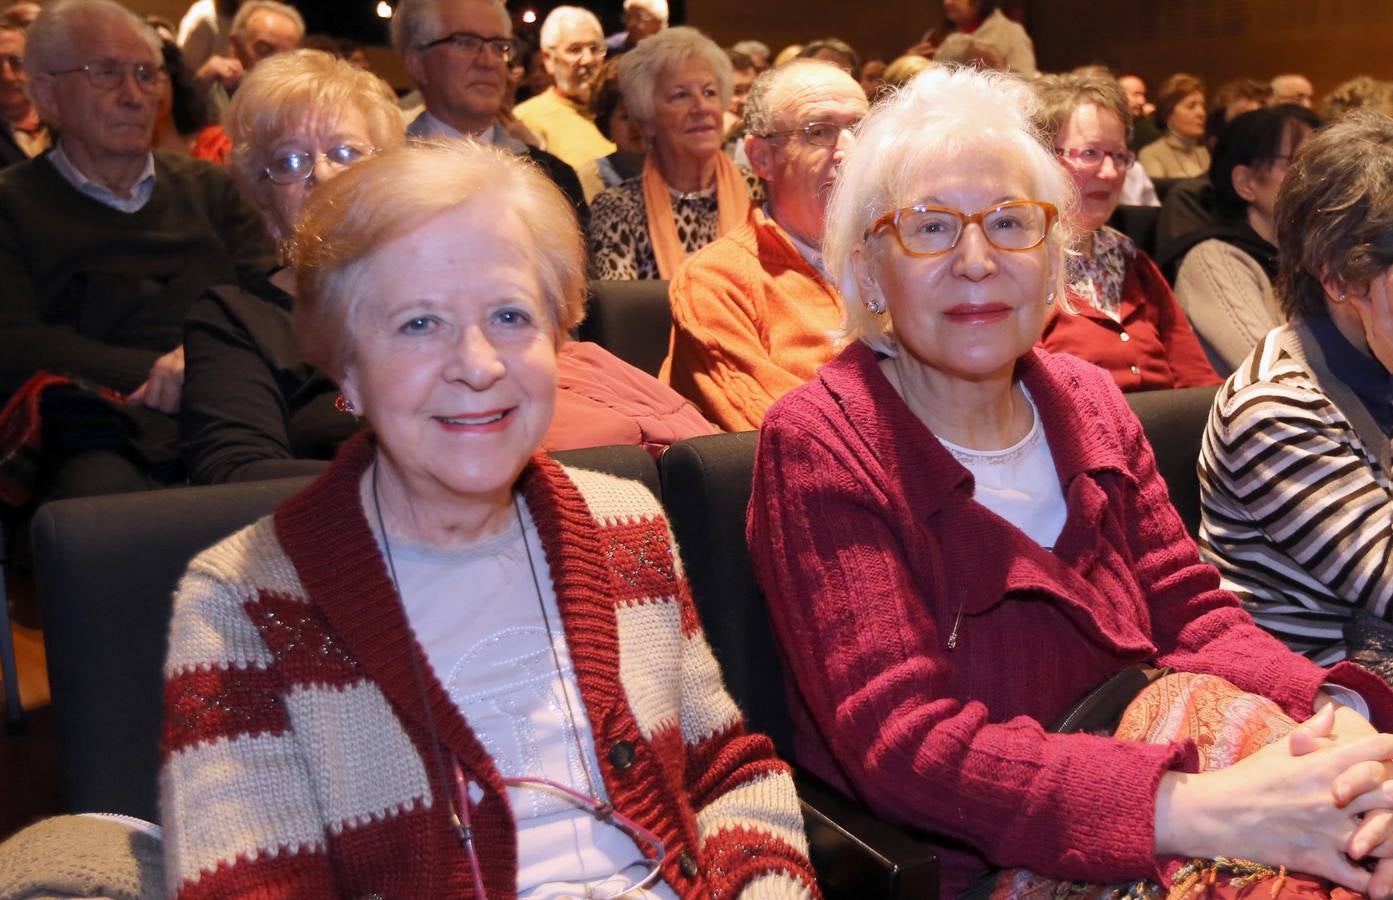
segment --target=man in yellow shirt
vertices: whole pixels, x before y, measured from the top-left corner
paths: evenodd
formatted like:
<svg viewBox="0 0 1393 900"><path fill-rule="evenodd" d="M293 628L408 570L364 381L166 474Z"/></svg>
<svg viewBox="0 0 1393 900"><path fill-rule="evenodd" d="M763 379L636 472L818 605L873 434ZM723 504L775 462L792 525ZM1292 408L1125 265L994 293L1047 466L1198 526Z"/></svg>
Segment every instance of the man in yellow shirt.
<svg viewBox="0 0 1393 900"><path fill-rule="evenodd" d="M520 104L514 110L514 115L538 137L544 150L558 157L577 170L593 160L616 152L617 147L602 135L594 123L588 106L594 76L604 61L607 50L601 25L593 13L575 6L561 6L554 9L544 21L540 33L544 64L554 83L543 93Z"/></svg>

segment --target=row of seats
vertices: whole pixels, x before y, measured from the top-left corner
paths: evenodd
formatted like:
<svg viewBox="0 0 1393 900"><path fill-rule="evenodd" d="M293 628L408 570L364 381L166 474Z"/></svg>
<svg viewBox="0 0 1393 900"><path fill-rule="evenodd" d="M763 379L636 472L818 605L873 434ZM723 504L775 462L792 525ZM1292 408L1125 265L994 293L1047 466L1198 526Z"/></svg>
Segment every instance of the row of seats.
<svg viewBox="0 0 1393 900"><path fill-rule="evenodd" d="M155 821L163 659L172 593L178 578L196 552L264 514L309 482L306 478L270 482L181 489L60 501L43 506L33 521L33 541L65 802L68 810L119 812ZM674 444L657 463L639 447L607 447L556 454L565 463L640 480L662 499L681 547L697 607L732 694L754 729L770 734L783 756L792 758L791 731L778 656L744 541L745 509L749 499L757 433L747 432L698 438ZM797 776L816 865L830 897L931 897L937 893L937 862L924 837L876 818L808 775ZM1130 398L1157 450L1160 466L1192 532L1198 520L1198 489L1194 466L1213 388L1135 395Z"/></svg>

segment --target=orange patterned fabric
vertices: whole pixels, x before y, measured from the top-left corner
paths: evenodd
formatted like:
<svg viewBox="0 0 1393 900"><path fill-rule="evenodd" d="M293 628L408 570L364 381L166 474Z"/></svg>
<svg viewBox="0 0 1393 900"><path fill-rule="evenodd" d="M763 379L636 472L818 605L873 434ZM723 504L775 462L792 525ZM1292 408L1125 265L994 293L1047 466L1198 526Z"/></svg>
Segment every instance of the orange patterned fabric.
<svg viewBox="0 0 1393 900"><path fill-rule="evenodd" d="M1192 673L1172 673L1152 683L1135 698L1124 713L1114 737L1151 744L1191 739L1199 751L1199 771L1212 771L1229 766L1288 734L1297 724L1269 699L1245 692L1220 677ZM1319 879L1240 860L1195 860L1169 870L1170 887L1144 881L1115 885L1085 884L1044 877L1023 869L1010 869L998 875L990 895L993 900L1125 900L1138 897L1147 900L1191 900L1214 898L1324 898L1348 900L1362 896Z"/></svg>

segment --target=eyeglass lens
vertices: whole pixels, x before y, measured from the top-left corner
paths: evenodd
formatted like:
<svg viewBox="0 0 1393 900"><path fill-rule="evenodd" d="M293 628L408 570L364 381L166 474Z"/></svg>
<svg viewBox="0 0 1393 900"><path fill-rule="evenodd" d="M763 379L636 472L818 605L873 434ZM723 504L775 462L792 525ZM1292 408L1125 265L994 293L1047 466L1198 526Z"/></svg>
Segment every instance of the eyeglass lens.
<svg viewBox="0 0 1393 900"><path fill-rule="evenodd" d="M305 179L313 172L320 155L302 151L294 151L272 158L267 167L267 174L274 182L286 184ZM355 144L340 144L325 151L321 156L336 169L350 166L371 154L373 149Z"/></svg>
<svg viewBox="0 0 1393 900"><path fill-rule="evenodd" d="M1034 246L1042 240L1048 226L1048 215L1042 207L1030 204L1000 206L969 217L950 209L934 207L916 207L900 211L897 228L901 243L911 252L929 254L942 253L954 248L969 220L977 218L987 239L996 247L1007 250L1023 250Z"/></svg>

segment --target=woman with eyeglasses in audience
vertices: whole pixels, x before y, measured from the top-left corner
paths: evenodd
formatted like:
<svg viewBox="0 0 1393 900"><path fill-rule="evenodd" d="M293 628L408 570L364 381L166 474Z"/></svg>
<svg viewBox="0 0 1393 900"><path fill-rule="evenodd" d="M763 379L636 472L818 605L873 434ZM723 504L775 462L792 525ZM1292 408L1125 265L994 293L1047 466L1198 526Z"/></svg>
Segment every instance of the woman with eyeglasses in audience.
<svg viewBox="0 0 1393 900"><path fill-rule="evenodd" d="M182 457L195 484L255 480L315 473L360 426L356 418L340 408L336 384L307 361L291 329L296 279L286 250L283 267L262 282L214 288L193 307L185 325L185 382L180 417ZM273 56L247 75L224 119L234 149L229 165L246 199L261 212L272 235L288 249L307 197L350 165L404 141L402 119L394 98L377 77L322 51L304 50ZM549 450L617 444L642 445L656 453L673 441L715 431L689 402L655 378L623 362L594 343L567 340L559 351L560 393L544 446Z"/></svg>
<svg viewBox="0 0 1393 900"><path fill-rule="evenodd" d="M641 484L561 465L539 451L557 403L558 349L581 315L586 287L582 241L572 206L537 168L500 149L457 141L391 148L345 171L309 196L295 244L295 330L307 360L338 383L348 407L371 427L346 445L323 476L272 514L195 558L176 596L167 657L161 787L167 882L174 894L196 896L807 898L817 896L792 779L766 737L746 734L702 632L662 508Z"/></svg>
<svg viewBox="0 0 1393 900"><path fill-rule="evenodd" d="M1276 199L1274 218L1278 265L1276 291L1286 322L1263 337L1218 393L1203 440L1200 462L1202 511L1201 546L1261 625L1323 666L1351 657L1393 679L1393 482L1390 442L1393 431L1393 134L1393 118L1365 110L1350 114L1308 138L1292 160Z"/></svg>
<svg viewBox="0 0 1393 900"><path fill-rule="evenodd" d="M1383 897L1393 884L1393 795L1383 789L1393 739L1370 724L1393 725L1393 689L1350 663L1322 670L1258 628L1199 557L1170 502L1145 436L1112 379L1092 365L1035 346L1062 291L1077 193L1031 122L1042 113L1030 86L998 74L936 68L870 111L842 168L828 213L824 255L846 304L850 347L771 408L760 435L748 521L750 552L788 668L798 761L815 774L864 800L879 814L937 834L943 896L1162 896L1160 884L1258 881L1254 893L1317 888L1301 871ZM1048 730L1081 698L1141 661L1172 670L1136 698L1114 737ZM1373 874L1349 861L1377 857Z"/></svg>
<svg viewBox="0 0 1393 900"><path fill-rule="evenodd" d="M1209 175L1215 206L1223 221L1187 236L1160 253L1164 271L1175 273L1175 294L1217 373L1228 376L1268 331L1285 321L1272 288L1277 274L1275 202L1297 148L1322 122L1313 112L1294 103L1242 113L1225 126L1217 143Z"/></svg>
<svg viewBox="0 0 1393 900"><path fill-rule="evenodd" d="M732 89L732 68L726 53L717 45L692 27L669 28L646 39L621 58L618 78L625 108L640 131L648 150L641 175L597 195L592 203L588 234L591 277L606 280L669 279L685 257L746 220L754 178L722 153L723 117Z"/></svg>
<svg viewBox="0 0 1393 900"><path fill-rule="evenodd" d="M1136 161L1127 144L1132 112L1117 81L1097 76L1071 74L1046 76L1034 82L1041 101L1040 129L1078 189L1077 233L1064 270L1068 303L1058 304L1045 327L1041 344L1050 351L1070 353L1108 370L1123 391L1135 391L1200 386L1219 382L1173 293L1153 261L1125 235L1107 225L1119 202L1128 167Z"/></svg>

